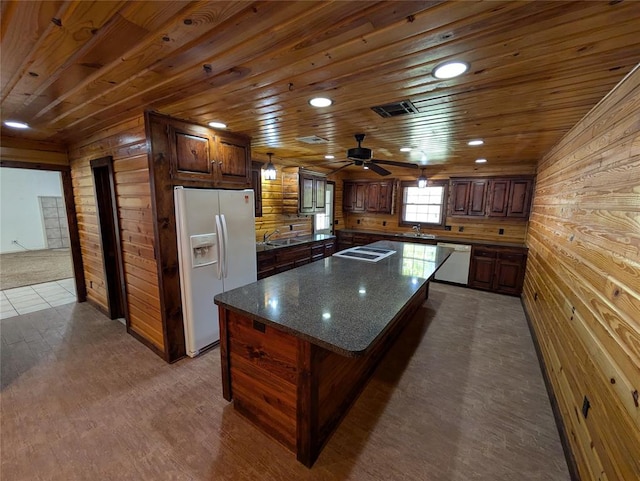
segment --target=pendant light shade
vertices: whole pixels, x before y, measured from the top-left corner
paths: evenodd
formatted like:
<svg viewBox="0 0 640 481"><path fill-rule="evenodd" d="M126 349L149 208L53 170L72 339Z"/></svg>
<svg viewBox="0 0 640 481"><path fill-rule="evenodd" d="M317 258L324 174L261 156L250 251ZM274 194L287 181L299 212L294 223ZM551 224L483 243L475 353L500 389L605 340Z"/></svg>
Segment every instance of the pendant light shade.
<svg viewBox="0 0 640 481"><path fill-rule="evenodd" d="M277 171L271 160L273 153L267 153L268 157L269 157L269 161L264 171L264 176L266 180L276 180Z"/></svg>
<svg viewBox="0 0 640 481"><path fill-rule="evenodd" d="M417 178L418 188L424 188L427 186L428 180L426 176L424 174L424 169L422 169L421 175Z"/></svg>

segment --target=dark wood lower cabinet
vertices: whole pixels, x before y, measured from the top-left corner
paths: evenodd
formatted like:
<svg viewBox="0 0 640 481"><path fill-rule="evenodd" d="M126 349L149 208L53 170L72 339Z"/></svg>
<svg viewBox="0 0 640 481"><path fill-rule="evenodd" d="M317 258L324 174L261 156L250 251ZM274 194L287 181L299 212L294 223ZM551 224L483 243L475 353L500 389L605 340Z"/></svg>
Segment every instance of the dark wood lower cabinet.
<svg viewBox="0 0 640 481"><path fill-rule="evenodd" d="M491 247L479 247L473 246L469 279L469 286L475 288L482 289L505 294L520 295L523 285L526 266L527 253L526 249Z"/></svg>
<svg viewBox="0 0 640 481"><path fill-rule="evenodd" d="M257 278L260 279L304 265L324 258L332 255L335 251L336 242L334 238L330 239L270 250L257 252L257 265L258 267Z"/></svg>

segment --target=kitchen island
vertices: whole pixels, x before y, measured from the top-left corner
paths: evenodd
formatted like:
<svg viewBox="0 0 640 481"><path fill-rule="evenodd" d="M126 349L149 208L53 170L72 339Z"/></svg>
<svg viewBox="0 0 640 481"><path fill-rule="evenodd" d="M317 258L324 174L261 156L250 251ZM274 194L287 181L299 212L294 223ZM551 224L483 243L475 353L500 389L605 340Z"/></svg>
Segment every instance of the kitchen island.
<svg viewBox="0 0 640 481"><path fill-rule="evenodd" d="M375 248L396 251L377 262L353 258L332 257L279 274L215 296L215 303L219 306L220 348L224 399L234 402L235 409L296 454L298 460L309 467L314 463L322 448L363 388L375 368L413 314L428 296L428 284L435 272L451 253L451 249L405 242L380 241L370 245Z"/></svg>

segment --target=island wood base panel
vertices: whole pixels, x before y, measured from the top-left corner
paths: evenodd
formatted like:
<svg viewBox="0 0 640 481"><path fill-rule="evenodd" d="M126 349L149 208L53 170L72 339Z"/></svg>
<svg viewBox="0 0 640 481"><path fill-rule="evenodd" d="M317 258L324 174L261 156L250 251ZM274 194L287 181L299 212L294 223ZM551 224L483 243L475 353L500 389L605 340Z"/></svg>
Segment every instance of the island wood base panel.
<svg viewBox="0 0 640 481"><path fill-rule="evenodd" d="M425 283L395 317L387 330L362 357L346 357L263 323L250 317L219 306L220 330L221 334L220 349L222 363L223 397L229 401L234 400L234 408L263 431L295 453L299 462L311 468L325 444L366 384L379 362L418 308L423 304L428 292L428 283Z"/></svg>

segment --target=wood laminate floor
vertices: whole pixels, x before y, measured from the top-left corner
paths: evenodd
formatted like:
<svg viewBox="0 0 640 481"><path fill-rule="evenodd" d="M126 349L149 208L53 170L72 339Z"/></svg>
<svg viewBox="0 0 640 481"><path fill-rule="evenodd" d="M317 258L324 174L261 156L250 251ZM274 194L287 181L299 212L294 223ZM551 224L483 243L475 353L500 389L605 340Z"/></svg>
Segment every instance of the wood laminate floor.
<svg viewBox="0 0 640 481"><path fill-rule="evenodd" d="M168 365L126 333L122 324L107 318L87 304L70 304L0 321L2 366L0 480L349 480L458 481L569 480L569 476L551 410L519 299L433 283L429 298L402 335L310 470L298 463L290 452L258 431L222 399L218 350Z"/></svg>

